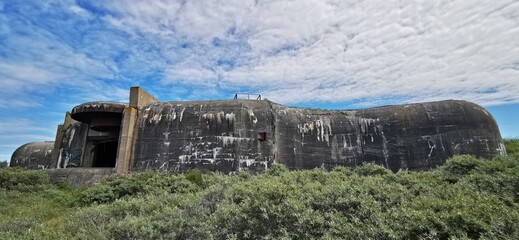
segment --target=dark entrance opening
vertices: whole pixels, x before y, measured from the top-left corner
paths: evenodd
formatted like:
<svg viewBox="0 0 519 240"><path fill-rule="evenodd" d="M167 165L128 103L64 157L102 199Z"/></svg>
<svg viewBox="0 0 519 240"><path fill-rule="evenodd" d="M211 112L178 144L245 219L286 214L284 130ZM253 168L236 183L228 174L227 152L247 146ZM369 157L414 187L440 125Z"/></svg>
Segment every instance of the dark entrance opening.
<svg viewBox="0 0 519 240"><path fill-rule="evenodd" d="M128 105L124 103L108 102L88 102L74 107L70 116L75 120L88 125L88 130L86 138L84 140L84 145L82 150L81 163L81 167L106 168L114 168L116 164L118 151L118 143L120 132L123 112Z"/></svg>
<svg viewBox="0 0 519 240"><path fill-rule="evenodd" d="M118 141L114 140L110 141L105 141L99 142L95 144L93 160L92 165L92 167L107 167L111 168L115 167L117 154Z"/></svg>

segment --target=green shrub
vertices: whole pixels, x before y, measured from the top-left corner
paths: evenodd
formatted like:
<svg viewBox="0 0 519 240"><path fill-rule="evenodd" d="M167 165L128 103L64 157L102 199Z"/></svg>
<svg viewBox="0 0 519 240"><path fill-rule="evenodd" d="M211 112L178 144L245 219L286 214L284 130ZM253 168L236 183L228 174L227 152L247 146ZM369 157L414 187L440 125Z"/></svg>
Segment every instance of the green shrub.
<svg viewBox="0 0 519 240"><path fill-rule="evenodd" d="M517 227L519 227L519 213L516 208L510 208L503 204L499 199L494 196L480 193L468 190L461 186L453 186L449 188L441 188L416 198L410 199L401 207L396 209L389 214L385 216L388 221L390 228L395 230L396 237L400 239L458 239L462 238L479 239L502 239L506 238L513 239L518 236Z"/></svg>
<svg viewBox="0 0 519 240"><path fill-rule="evenodd" d="M12 190L25 191L36 191L44 189L49 183L49 177L44 173L39 171L29 170L25 170L18 168L8 168L0 170L0 189Z"/></svg>
<svg viewBox="0 0 519 240"><path fill-rule="evenodd" d="M76 236L83 236L88 239L210 239L210 228L207 209L201 207L200 195L191 193L181 194L177 194L161 193L117 200L109 204L91 206L83 209L70 218L66 227L67 231L74 232ZM96 230L95 233L91 233L92 228Z"/></svg>
<svg viewBox="0 0 519 240"><path fill-rule="evenodd" d="M475 191L488 193L500 198L505 204L519 203L519 155L517 154L505 157L496 157L490 161L481 160L479 165L475 171L461 180L459 183L472 189Z"/></svg>
<svg viewBox="0 0 519 240"><path fill-rule="evenodd" d="M340 166L336 167L331 171L336 172L343 174L347 176L349 176L353 174L353 170L351 168L343 166Z"/></svg>
<svg viewBox="0 0 519 240"><path fill-rule="evenodd" d="M269 175L274 176L279 176L284 173L287 172L288 172L288 168L284 165L280 164L273 164L267 171L266 173Z"/></svg>
<svg viewBox="0 0 519 240"><path fill-rule="evenodd" d="M0 204L9 206L0 210L0 224L6 226L2 233L0 226L0 238L37 239L69 238L84 239L425 239L519 239L519 154L487 160L468 156L457 156L448 160L445 165L434 170L421 172L392 172L377 165L367 164L354 169L339 166L332 171L320 169L300 171L288 171L285 167L276 165L265 174L240 173L229 175L201 172L196 170L186 173L138 173L112 179L97 186L82 191L78 198L70 189L54 187L35 193L30 193L0 189ZM79 207L71 207L74 201L81 203ZM39 206L35 202L47 202ZM65 213L55 210L63 208Z"/></svg>
<svg viewBox="0 0 519 240"><path fill-rule="evenodd" d="M139 173L124 177L119 177L107 180L100 185L92 187L88 189L82 193L79 199L79 203L82 205L87 205L92 203L96 203L100 204L109 203L121 198L131 196L135 196L146 193L151 186L148 184L148 180L154 177L154 173Z"/></svg>
<svg viewBox="0 0 519 240"><path fill-rule="evenodd" d="M195 184L199 186L202 186L203 182L203 179L201 171L197 169L193 169L186 173L185 175L186 179Z"/></svg>
<svg viewBox="0 0 519 240"><path fill-rule="evenodd" d="M7 168L8 166L8 165L7 161L0 161L0 169Z"/></svg>
<svg viewBox="0 0 519 240"><path fill-rule="evenodd" d="M439 167L438 172L442 179L450 183L454 183L458 181L462 178L468 175L474 171L479 167L483 165L485 160L479 159L473 156L467 155L457 155L448 160L443 166Z"/></svg>
<svg viewBox="0 0 519 240"><path fill-rule="evenodd" d="M102 204L109 203L122 198L138 196L155 193L169 192L170 193L184 193L197 191L203 183L202 173L197 170L186 173L185 177L179 174L165 173L154 173L150 172L144 173L136 173L126 177L120 177L109 180L98 186L87 189L80 197L78 203L81 205L88 205L94 203Z"/></svg>
<svg viewBox="0 0 519 240"><path fill-rule="evenodd" d="M519 139L517 138L513 139L504 139L504 143L508 154L514 154L519 153Z"/></svg>
<svg viewBox="0 0 519 240"><path fill-rule="evenodd" d="M244 180L248 179L253 176L252 175L251 172L247 169L242 169L241 171L234 173L233 174L239 178L239 179Z"/></svg>
<svg viewBox="0 0 519 240"><path fill-rule="evenodd" d="M108 203L112 202L121 197L120 196L120 195L115 193L113 187L106 185L101 185L101 186L94 188L89 189L83 193L82 194L80 198L79 203L83 205L87 205L93 203L100 203L98 204Z"/></svg>
<svg viewBox="0 0 519 240"><path fill-rule="evenodd" d="M389 174L392 172L391 171L384 167L373 163L366 163L354 169L354 172L362 176L367 176L384 175Z"/></svg>
<svg viewBox="0 0 519 240"><path fill-rule="evenodd" d="M22 219L18 219L11 221L4 221L0 220L0 232L2 233L21 234L25 232L29 229L37 227L38 223L33 219L27 218L20 218Z"/></svg>

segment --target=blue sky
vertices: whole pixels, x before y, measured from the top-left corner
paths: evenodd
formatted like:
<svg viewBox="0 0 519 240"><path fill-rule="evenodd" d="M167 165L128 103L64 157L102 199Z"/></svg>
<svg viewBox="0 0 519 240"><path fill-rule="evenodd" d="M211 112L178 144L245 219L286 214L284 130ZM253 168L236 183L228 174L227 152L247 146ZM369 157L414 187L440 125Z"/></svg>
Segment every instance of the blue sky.
<svg viewBox="0 0 519 240"><path fill-rule="evenodd" d="M497 120L504 137L518 137L519 99L519 1L410 1L376 0L359 1L335 0L263 1L259 0L141 1L8 0L0 0L0 160L8 160L16 147L31 141L53 140L57 125L63 121L64 113L79 103L98 100L127 101L129 87L140 85L162 100L229 99L236 92L258 92L272 101L294 106L347 109L447 99L460 99L472 101L488 108Z"/></svg>

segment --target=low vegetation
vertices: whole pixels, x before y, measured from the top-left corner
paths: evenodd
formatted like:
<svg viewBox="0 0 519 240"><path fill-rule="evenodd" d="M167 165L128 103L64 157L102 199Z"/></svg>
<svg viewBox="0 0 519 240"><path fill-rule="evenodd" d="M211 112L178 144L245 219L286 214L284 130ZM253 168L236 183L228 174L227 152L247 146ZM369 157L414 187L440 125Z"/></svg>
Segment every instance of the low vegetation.
<svg viewBox="0 0 519 240"><path fill-rule="evenodd" d="M491 160L480 159L470 156L455 156L443 166L428 172L403 172L393 173L377 165L367 164L354 169L339 167L329 172L319 169L307 171L289 171L281 166L275 166L265 174L253 175L246 172L229 175L192 171L184 174L164 173L141 173L122 178L115 178L98 186L84 189L71 189L61 185L50 185L47 178L39 172L7 168L0 171L0 238L5 239L364 239L368 238L375 239L519 239L519 144L517 140L508 140L506 144L510 154L506 157L497 157Z"/></svg>
<svg viewBox="0 0 519 240"><path fill-rule="evenodd" d="M5 168L9 167L8 166L8 165L7 161L0 161L0 169Z"/></svg>
<svg viewBox="0 0 519 240"><path fill-rule="evenodd" d="M510 154L519 153L519 138L515 138L513 139L509 139L505 140L506 150L507 148L507 153Z"/></svg>

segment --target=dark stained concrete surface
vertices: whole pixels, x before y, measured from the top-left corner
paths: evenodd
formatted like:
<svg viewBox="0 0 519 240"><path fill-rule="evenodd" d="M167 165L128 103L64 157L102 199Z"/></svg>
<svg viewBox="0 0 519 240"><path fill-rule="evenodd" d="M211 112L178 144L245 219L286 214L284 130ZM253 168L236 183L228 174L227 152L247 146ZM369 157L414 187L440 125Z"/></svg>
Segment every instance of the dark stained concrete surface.
<svg viewBox="0 0 519 240"><path fill-rule="evenodd" d="M11 161L11 166L21 166L29 168L120 167L123 174L129 171L184 171L195 168L209 171L230 172L245 169L255 172L263 171L275 163L285 164L289 169L333 168L337 166L356 166L370 162L385 166L393 171L429 169L442 164L450 157L457 154L469 154L485 158L507 154L495 120L484 108L473 103L453 100L353 110L324 110L287 107L267 100L231 100L211 101L159 102L140 88L135 88L138 94L134 96L134 108L122 103L92 102L78 105L66 116L64 124L58 127L56 142L29 143L16 150ZM121 138L125 143L121 148Z"/></svg>
<svg viewBox="0 0 519 240"><path fill-rule="evenodd" d="M273 163L274 159L273 117L269 101L228 100L230 101L221 101L164 102L149 104L140 110L137 125L137 136L135 144L133 169L138 170L159 170L181 171L193 168L215 171L228 172L248 168L252 170L264 170ZM262 141L258 140L258 135L261 131L267 133L266 140Z"/></svg>
<svg viewBox="0 0 519 240"><path fill-rule="evenodd" d="M372 162L386 167L394 171L401 169L417 170L428 169L439 165L455 154L470 154L482 157L489 157L506 153L496 122L486 110L470 101L447 101L382 107L349 111L326 111L322 110L289 108L279 105L274 105L276 124L276 149L278 161L293 169L306 169L318 167L331 168L338 166L356 166L363 163Z"/></svg>
<svg viewBox="0 0 519 240"><path fill-rule="evenodd" d="M57 160L56 164L51 167L55 168L78 167L82 166L83 150L85 143L86 137L88 133L88 125L83 123L75 122L75 121L63 127L61 134L62 138L56 140L56 144L60 144L55 148L57 151Z"/></svg>
<svg viewBox="0 0 519 240"><path fill-rule="evenodd" d="M13 153L10 163L10 167L23 167L29 169L45 169L50 167L52 152L54 146L54 142L32 142L21 146Z"/></svg>
<svg viewBox="0 0 519 240"><path fill-rule="evenodd" d="M245 168L255 171L265 170L275 162L283 164L292 169L332 168L336 166L355 166L371 161L395 171L402 169L417 170L428 169L439 165L455 154L470 154L482 157L489 157L506 153L496 122L484 108L466 101L449 101L381 107L368 109L335 111L312 109L291 108L268 101L246 100L223 101L162 102L146 105L140 109L137 125L137 135L134 147L133 170L181 171L193 168L225 172L235 171Z"/></svg>

